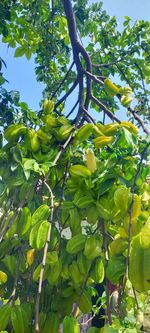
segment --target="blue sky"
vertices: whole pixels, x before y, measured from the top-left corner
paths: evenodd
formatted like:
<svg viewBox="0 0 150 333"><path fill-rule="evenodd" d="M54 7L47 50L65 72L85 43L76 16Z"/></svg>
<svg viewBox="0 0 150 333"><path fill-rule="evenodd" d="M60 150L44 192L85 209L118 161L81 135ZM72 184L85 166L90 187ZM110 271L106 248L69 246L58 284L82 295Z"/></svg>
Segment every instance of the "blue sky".
<svg viewBox="0 0 150 333"><path fill-rule="evenodd" d="M21 100L27 102L30 108L34 110L39 108L39 102L42 96L42 90L43 86L36 81L34 70L34 61L33 57L28 61L25 57L17 58L13 58L14 50L10 48L8 49L6 45L1 43L0 55L5 61L7 65L7 70L5 70L5 77L10 82L6 86L8 90L14 89L20 91ZM103 0L103 8L107 11L109 15L113 16L114 14L117 18L120 30L125 16L129 16L131 19L136 20L140 19L149 20L150 16L150 0ZM96 1L89 0L89 4Z"/></svg>

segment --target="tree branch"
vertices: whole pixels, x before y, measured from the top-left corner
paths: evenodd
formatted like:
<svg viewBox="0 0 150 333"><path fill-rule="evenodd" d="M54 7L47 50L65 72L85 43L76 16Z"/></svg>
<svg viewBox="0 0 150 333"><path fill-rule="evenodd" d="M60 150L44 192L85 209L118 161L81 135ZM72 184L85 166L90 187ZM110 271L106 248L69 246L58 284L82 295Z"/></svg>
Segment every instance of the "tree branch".
<svg viewBox="0 0 150 333"><path fill-rule="evenodd" d="M90 122L94 123L96 126L96 121L94 119L84 107L83 106L83 111L85 115L84 117L85 117L88 122L88 117L90 121Z"/></svg>
<svg viewBox="0 0 150 333"><path fill-rule="evenodd" d="M71 110L66 116L66 118L70 118L68 117L73 113L79 102L79 100L77 100L75 104Z"/></svg>
<svg viewBox="0 0 150 333"><path fill-rule="evenodd" d="M148 135L150 134L150 132L148 128L146 127L144 123L140 117L136 112L135 110L134 110L130 107L128 107L128 111L130 111L130 112L133 116L136 121L137 119L137 121L141 126L142 127L144 132Z"/></svg>
<svg viewBox="0 0 150 333"><path fill-rule="evenodd" d="M54 200L53 193L50 187L44 179L44 183L46 187L47 187L50 194L51 200L51 215L49 223L49 228L48 230L46 243L44 247L43 257L42 261L42 265L40 273L38 289L37 297L36 301L35 310L36 308L35 321L35 331L38 333L39 333L39 315L40 299L42 290L43 276L46 263L47 254L48 250L49 242L50 242L51 230L51 223L53 222L54 206Z"/></svg>
<svg viewBox="0 0 150 333"><path fill-rule="evenodd" d="M103 110L107 115L110 119L114 120L119 123L121 123L121 122L118 117L115 116L112 112L108 110L106 106L95 97L96 96L91 95L91 100Z"/></svg>
<svg viewBox="0 0 150 333"><path fill-rule="evenodd" d="M82 108L84 105L86 109L88 109L90 101L90 96L92 88L91 83L91 78L87 76L86 96L85 103L84 101L84 97L83 72L83 68L80 59L79 54L81 54L86 64L86 70L89 72L93 71L92 70L92 66L90 58L88 54L84 48L81 44L78 39L76 21L71 2L71 0L62 0L63 5L67 20L70 39L72 47L73 53L74 62L75 62L78 74L79 82L79 108L76 119L77 124L79 120L82 113Z"/></svg>
<svg viewBox="0 0 150 333"><path fill-rule="evenodd" d="M51 97L52 100L56 94L63 84L68 76L70 72L74 65L74 61L73 61L68 70L61 82L59 84L55 91L53 93Z"/></svg>
<svg viewBox="0 0 150 333"><path fill-rule="evenodd" d="M54 110L57 109L58 106L65 101L68 96L72 93L78 84L79 83L79 79L78 76L68 91L55 105Z"/></svg>
<svg viewBox="0 0 150 333"><path fill-rule="evenodd" d="M85 70L84 71L85 75L88 76L96 82L103 86L104 84L104 82L103 81L98 79L97 76Z"/></svg>

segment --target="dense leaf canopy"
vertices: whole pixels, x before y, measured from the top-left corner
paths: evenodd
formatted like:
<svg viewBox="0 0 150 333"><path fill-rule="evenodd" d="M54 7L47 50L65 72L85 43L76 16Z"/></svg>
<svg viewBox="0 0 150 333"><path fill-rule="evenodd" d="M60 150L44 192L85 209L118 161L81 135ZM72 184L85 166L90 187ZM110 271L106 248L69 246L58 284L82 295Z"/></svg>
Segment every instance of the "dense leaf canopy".
<svg viewBox="0 0 150 333"><path fill-rule="evenodd" d="M63 323L63 332L79 332L78 322L83 327L82 316L91 311L95 314L100 304L92 305L91 297L95 294L95 284L103 283L106 290L103 299L106 316L104 331L124 332L129 329L134 333L138 332L142 325L139 319L139 312L143 311L147 293L150 289L150 272L149 268L150 254L150 189L149 182L150 166L149 162L150 140L150 132L148 126L150 111L149 104L150 62L150 23L143 20L134 22L126 16L121 32L118 28L115 16L111 17L104 11L101 1L90 6L87 0L54 0L14 1L0 1L0 31L3 42L14 49L14 57L26 56L28 60L34 55L36 64L35 72L37 80L44 83L43 99L39 103L39 111L31 110L25 102L20 101L19 91L8 92L5 88L6 78L2 75L6 60L0 58L0 125L1 131L0 164L0 294L2 305L0 309L0 331L6 330L13 333L48 332L58 333L59 324ZM116 309L112 314L113 295L112 286L117 294Z"/></svg>

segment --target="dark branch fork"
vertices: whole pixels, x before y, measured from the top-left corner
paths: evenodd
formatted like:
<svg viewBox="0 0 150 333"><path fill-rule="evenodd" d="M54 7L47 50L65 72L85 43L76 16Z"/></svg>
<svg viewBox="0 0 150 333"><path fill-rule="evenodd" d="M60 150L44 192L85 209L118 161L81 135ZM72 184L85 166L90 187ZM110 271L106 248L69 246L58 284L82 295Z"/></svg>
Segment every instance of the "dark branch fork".
<svg viewBox="0 0 150 333"><path fill-rule="evenodd" d="M92 91L92 79L101 85L103 85L103 80L98 79L95 75L92 74L92 65L90 57L81 43L78 38L76 22L75 17L72 6L71 0L62 0L63 5L67 20L69 33L73 54L74 63L75 63L77 71L77 78L75 82L71 87L67 93L58 101L55 107L56 108L67 98L77 85L79 85L79 98L78 96L79 103L79 107L77 115L75 121L76 127L82 115L86 121L93 121L88 113L89 104L91 100L98 105L97 101L93 98ZM119 121L115 115L99 102L99 107L104 111L106 111L107 115L113 120ZM84 99L84 82L83 84L84 74L86 77L86 96ZM81 61L80 56L84 59L86 66L86 70L82 65Z"/></svg>
<svg viewBox="0 0 150 333"><path fill-rule="evenodd" d="M75 127L78 127L79 124L85 120L88 122L94 122L94 119L90 115L88 111L90 102L91 101L97 105L104 113L106 115L113 121L120 122L120 120L107 108L105 104L104 104L93 95L92 90L92 81L96 81L95 82L103 87L105 77L99 77L92 73L92 66L95 67L96 65L92 63L89 55L81 43L79 39L77 29L76 22L71 0L62 0L62 2L67 20L69 33L73 54L73 62L76 66L77 73L77 77L76 79L66 94L57 102L55 106L55 110L57 111L57 107L66 100L68 96L72 93L77 86L79 87L78 101L79 105L78 111L76 116L74 120ZM146 134L150 133L141 119L133 109L129 108L128 110L132 113L133 116L143 129ZM86 92L86 96L84 99L84 75L86 78L86 86L85 88ZM84 68L81 62L81 58L83 58L87 68ZM101 64L103 65L98 65L100 67L112 65L113 64ZM121 62L122 58L113 63L116 65L117 62ZM69 114L70 115L74 110L74 106Z"/></svg>

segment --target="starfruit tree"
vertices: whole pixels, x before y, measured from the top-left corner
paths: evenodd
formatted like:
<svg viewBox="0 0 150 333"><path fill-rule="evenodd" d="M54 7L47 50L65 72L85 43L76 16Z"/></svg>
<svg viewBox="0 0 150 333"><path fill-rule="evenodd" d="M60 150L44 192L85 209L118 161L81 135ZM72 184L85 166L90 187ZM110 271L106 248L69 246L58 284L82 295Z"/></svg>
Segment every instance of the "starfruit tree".
<svg viewBox="0 0 150 333"><path fill-rule="evenodd" d="M3 36L2 41L15 49L14 56L19 57L25 55L28 61L33 54L35 56L37 80L45 84L39 111L32 111L25 102L20 101L19 93L15 91L8 92L2 85L6 82L2 72L6 62L0 58L1 69L0 80L1 87L0 108L1 143L0 156L0 331L11 333L58 333L60 326L64 333L79 333L87 325L83 319L86 314L92 313L88 323L103 306L105 310L105 319L104 332L127 332L134 333L139 332L143 324L142 319L150 286L150 196L149 173L150 132L148 128L149 114L149 74L150 46L149 42L150 24L143 20L132 23L129 17L125 17L123 31L118 31L115 17L111 17L102 9L102 3L95 3L90 6L87 0L73 1L69 0L41 1L16 0L11 2L4 1L0 2L2 17L0 31ZM105 291L102 298L93 305L92 296L96 294L95 284L103 284ZM88 333L99 332L97 328L87 328Z"/></svg>

